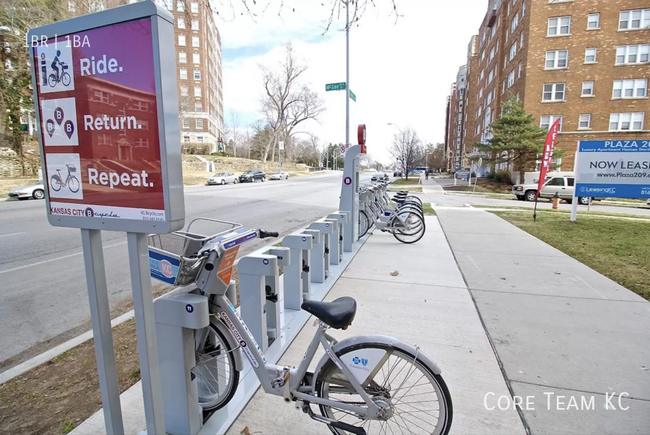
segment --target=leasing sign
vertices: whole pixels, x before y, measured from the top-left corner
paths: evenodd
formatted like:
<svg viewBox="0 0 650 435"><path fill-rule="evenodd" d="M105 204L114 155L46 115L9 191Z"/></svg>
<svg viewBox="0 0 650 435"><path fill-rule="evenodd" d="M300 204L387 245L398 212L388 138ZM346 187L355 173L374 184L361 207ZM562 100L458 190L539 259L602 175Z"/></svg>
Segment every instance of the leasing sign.
<svg viewBox="0 0 650 435"><path fill-rule="evenodd" d="M641 140L615 140L593 141L580 141L578 148L576 175L576 196L583 197L650 198L650 138Z"/></svg>

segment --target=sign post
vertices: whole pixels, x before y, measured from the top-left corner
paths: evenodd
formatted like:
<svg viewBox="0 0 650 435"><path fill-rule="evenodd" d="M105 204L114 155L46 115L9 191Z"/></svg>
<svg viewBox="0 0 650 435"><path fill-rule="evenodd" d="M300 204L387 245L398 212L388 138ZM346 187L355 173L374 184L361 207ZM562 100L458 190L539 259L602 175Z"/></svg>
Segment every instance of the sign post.
<svg viewBox="0 0 650 435"><path fill-rule="evenodd" d="M48 221L55 226L81 228L81 233L100 386L107 433L124 433L120 406L100 230L125 231L127 236L147 430L150 434L165 433L155 334L147 239L149 233L166 233L183 228L185 218L181 167L175 58L172 15L152 2L140 2L32 29L28 35L36 117L40 130L39 137Z"/></svg>

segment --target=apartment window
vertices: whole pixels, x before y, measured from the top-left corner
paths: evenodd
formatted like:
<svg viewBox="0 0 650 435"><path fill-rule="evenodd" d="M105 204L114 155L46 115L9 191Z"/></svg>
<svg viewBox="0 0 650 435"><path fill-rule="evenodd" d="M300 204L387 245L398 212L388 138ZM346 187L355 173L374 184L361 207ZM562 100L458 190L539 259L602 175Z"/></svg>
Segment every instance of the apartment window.
<svg viewBox="0 0 650 435"><path fill-rule="evenodd" d="M203 129L203 120L201 119L197 119L196 122L196 129Z"/></svg>
<svg viewBox="0 0 650 435"><path fill-rule="evenodd" d="M543 91L543 101L564 101L565 97L565 83L552 83L550 84L544 84Z"/></svg>
<svg viewBox="0 0 650 435"><path fill-rule="evenodd" d="M517 102L521 101L520 100L520 94L518 91L515 96Z"/></svg>
<svg viewBox="0 0 650 435"><path fill-rule="evenodd" d="M579 124L578 128L581 129L590 129L591 127L591 114L580 114L579 117Z"/></svg>
<svg viewBox="0 0 650 435"><path fill-rule="evenodd" d="M186 63L187 61L187 56L185 52L179 52L179 63Z"/></svg>
<svg viewBox="0 0 650 435"><path fill-rule="evenodd" d="M184 137L183 135L183 142L187 142L186 143L190 142L191 139L189 135L185 135Z"/></svg>
<svg viewBox="0 0 650 435"><path fill-rule="evenodd" d="M545 69L552 69L567 68L568 64L568 50L558 50L554 51L546 51L546 60Z"/></svg>
<svg viewBox="0 0 650 435"><path fill-rule="evenodd" d="M514 33L515 30L518 25L519 17L519 13L515 14L511 22L511 33Z"/></svg>
<svg viewBox="0 0 650 435"><path fill-rule="evenodd" d="M522 49L524 44L524 32L523 29L520 35L520 49Z"/></svg>
<svg viewBox="0 0 650 435"><path fill-rule="evenodd" d="M595 13L593 14L589 14L588 17L588 23L587 28L588 30L599 29L600 27L600 15L599 13Z"/></svg>
<svg viewBox="0 0 650 435"><path fill-rule="evenodd" d="M107 92L99 91L94 91L94 94L93 101L96 101L107 104L109 103L109 95Z"/></svg>
<svg viewBox="0 0 650 435"><path fill-rule="evenodd" d="M650 27L650 9L644 9L642 10L634 10L624 11L620 12L619 25L619 30L635 30Z"/></svg>
<svg viewBox="0 0 650 435"><path fill-rule="evenodd" d="M596 63L597 61L597 48L586 48L585 53L585 63Z"/></svg>
<svg viewBox="0 0 650 435"><path fill-rule="evenodd" d="M192 2L191 5L191 12L194 13L198 13L199 11L199 6L198 2Z"/></svg>
<svg viewBox="0 0 650 435"><path fill-rule="evenodd" d="M541 116L540 121L540 128L544 129L545 130L549 130L555 121L559 119L560 120L559 131L563 130L562 129L563 118L562 115L544 115L546 116Z"/></svg>
<svg viewBox="0 0 650 435"><path fill-rule="evenodd" d="M181 86L181 96L188 96L189 94L189 88L186 86Z"/></svg>
<svg viewBox="0 0 650 435"><path fill-rule="evenodd" d="M187 69L180 69L180 79L187 79L188 77L187 73Z"/></svg>
<svg viewBox="0 0 650 435"><path fill-rule="evenodd" d="M510 13L511 6L508 2L507 7L507 15L511 14Z"/></svg>
<svg viewBox="0 0 650 435"><path fill-rule="evenodd" d="M484 69L482 69L479 76L479 81L482 80L483 80L484 76Z"/></svg>
<svg viewBox="0 0 650 435"><path fill-rule="evenodd" d="M613 93L612 98L640 98L647 97L648 80L644 78L644 79L617 80L613 82Z"/></svg>
<svg viewBox="0 0 650 435"><path fill-rule="evenodd" d="M489 61L492 61L495 55L495 47L494 47L490 50L489 57Z"/></svg>
<svg viewBox="0 0 650 435"><path fill-rule="evenodd" d="M193 36L192 39L192 47L199 47L199 37L197 36Z"/></svg>
<svg viewBox="0 0 650 435"><path fill-rule="evenodd" d="M522 72L522 62L519 62L518 64L518 68L517 79L521 78Z"/></svg>
<svg viewBox="0 0 650 435"><path fill-rule="evenodd" d="M507 85L509 89L514 83L515 81L515 72L514 70L510 72L508 76L508 80Z"/></svg>
<svg viewBox="0 0 650 435"><path fill-rule="evenodd" d="M586 81L582 83L582 87L581 96L584 97L593 97L594 95L594 82L592 81Z"/></svg>
<svg viewBox="0 0 650 435"><path fill-rule="evenodd" d="M616 64L638 64L645 63L649 62L650 58L650 44L645 44L641 45L636 45L618 46L616 53Z"/></svg>
<svg viewBox="0 0 650 435"><path fill-rule="evenodd" d="M484 49L481 53L481 60L482 62L485 58L485 51Z"/></svg>
<svg viewBox="0 0 650 435"><path fill-rule="evenodd" d="M148 111L149 109L149 105L147 102L139 101L135 101L131 107L131 109L139 111Z"/></svg>
<svg viewBox="0 0 650 435"><path fill-rule="evenodd" d="M149 145L149 140L145 138L140 138L135 140L135 146L138 147L148 147Z"/></svg>
<svg viewBox="0 0 650 435"><path fill-rule="evenodd" d="M199 30L199 21L194 19L191 22L191 29L194 30Z"/></svg>
<svg viewBox="0 0 650 435"><path fill-rule="evenodd" d="M202 104L201 102L195 102L195 111L197 112L201 112L203 111Z"/></svg>
<svg viewBox="0 0 650 435"><path fill-rule="evenodd" d="M526 2L524 1L522 5L522 19L525 15L526 9Z"/></svg>
<svg viewBox="0 0 650 435"><path fill-rule="evenodd" d="M502 95L505 91L506 87L506 80L503 80L502 83Z"/></svg>
<svg viewBox="0 0 650 435"><path fill-rule="evenodd" d="M196 141L197 139L197 143L203 143L204 139L204 137L202 136L197 136Z"/></svg>
<svg viewBox="0 0 650 435"><path fill-rule="evenodd" d="M548 23L547 36L555 36L568 35L570 34L571 20L571 16L566 16L562 17L548 18Z"/></svg>
<svg viewBox="0 0 650 435"><path fill-rule="evenodd" d="M197 86L195 86L194 89L194 96L197 97L201 97L202 95L202 91L201 87Z"/></svg>
<svg viewBox="0 0 650 435"><path fill-rule="evenodd" d="M193 53L193 63L196 64L200 64L200 54L198 53Z"/></svg>
<svg viewBox="0 0 650 435"><path fill-rule="evenodd" d="M183 128L188 128L189 130L190 126L190 122L189 119L184 119L182 125Z"/></svg>
<svg viewBox="0 0 650 435"><path fill-rule="evenodd" d="M194 75L193 73L194 79L195 80L201 80L201 71L199 70L194 70Z"/></svg>
<svg viewBox="0 0 650 435"><path fill-rule="evenodd" d="M644 112L638 112L636 113L614 113L610 114L610 122L609 131L632 131L643 130L644 116Z"/></svg>
<svg viewBox="0 0 650 435"><path fill-rule="evenodd" d="M511 60L515 57L517 50L517 43L516 41L511 45L509 53L509 60Z"/></svg>
<svg viewBox="0 0 650 435"><path fill-rule="evenodd" d="M178 38L178 45L181 46L186 46L186 36L184 35L179 35Z"/></svg>
<svg viewBox="0 0 650 435"><path fill-rule="evenodd" d="M75 13L76 11L76 5L74 1L68 1L68 8L69 12L71 12Z"/></svg>
<svg viewBox="0 0 650 435"><path fill-rule="evenodd" d="M183 0L179 1L177 1L177 11L180 12L184 12L185 10L185 1Z"/></svg>
<svg viewBox="0 0 650 435"><path fill-rule="evenodd" d="M98 145L104 145L108 146L112 145L111 136L112 135L106 134L98 134L97 139L98 137Z"/></svg>
<svg viewBox="0 0 650 435"><path fill-rule="evenodd" d="M185 29L185 19L183 17L179 17L178 19L177 17L177 27L180 29Z"/></svg>

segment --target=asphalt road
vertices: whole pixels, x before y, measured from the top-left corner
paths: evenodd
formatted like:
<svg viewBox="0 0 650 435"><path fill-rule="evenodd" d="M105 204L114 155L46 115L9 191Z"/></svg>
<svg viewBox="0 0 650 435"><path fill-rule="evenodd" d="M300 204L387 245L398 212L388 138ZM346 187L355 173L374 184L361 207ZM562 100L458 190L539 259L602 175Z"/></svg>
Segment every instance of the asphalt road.
<svg viewBox="0 0 650 435"><path fill-rule="evenodd" d="M54 345L48 341L84 324L90 319L80 234L80 230L54 227L46 221L45 201L0 201L0 363L23 352L39 353ZM206 217L238 222L247 227L278 231L283 235L304 227L309 223L338 209L342 172L278 181L272 181L222 186L195 186L185 188L186 224L196 217ZM105 231L103 235L105 260L111 308L131 299L130 278L125 233ZM241 255L272 242L272 238L242 246Z"/></svg>

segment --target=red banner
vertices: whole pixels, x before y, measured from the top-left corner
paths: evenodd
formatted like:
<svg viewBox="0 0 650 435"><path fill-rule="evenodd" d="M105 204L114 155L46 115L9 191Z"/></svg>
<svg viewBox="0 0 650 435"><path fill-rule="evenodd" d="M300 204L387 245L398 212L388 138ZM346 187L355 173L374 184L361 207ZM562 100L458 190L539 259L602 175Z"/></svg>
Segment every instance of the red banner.
<svg viewBox="0 0 650 435"><path fill-rule="evenodd" d="M561 118L558 118L549 129L546 140L543 154L542 167L541 165L540 175L538 183L537 194L539 197L539 194L545 181L546 175L550 169L555 146L557 141L557 136L559 131Z"/></svg>

